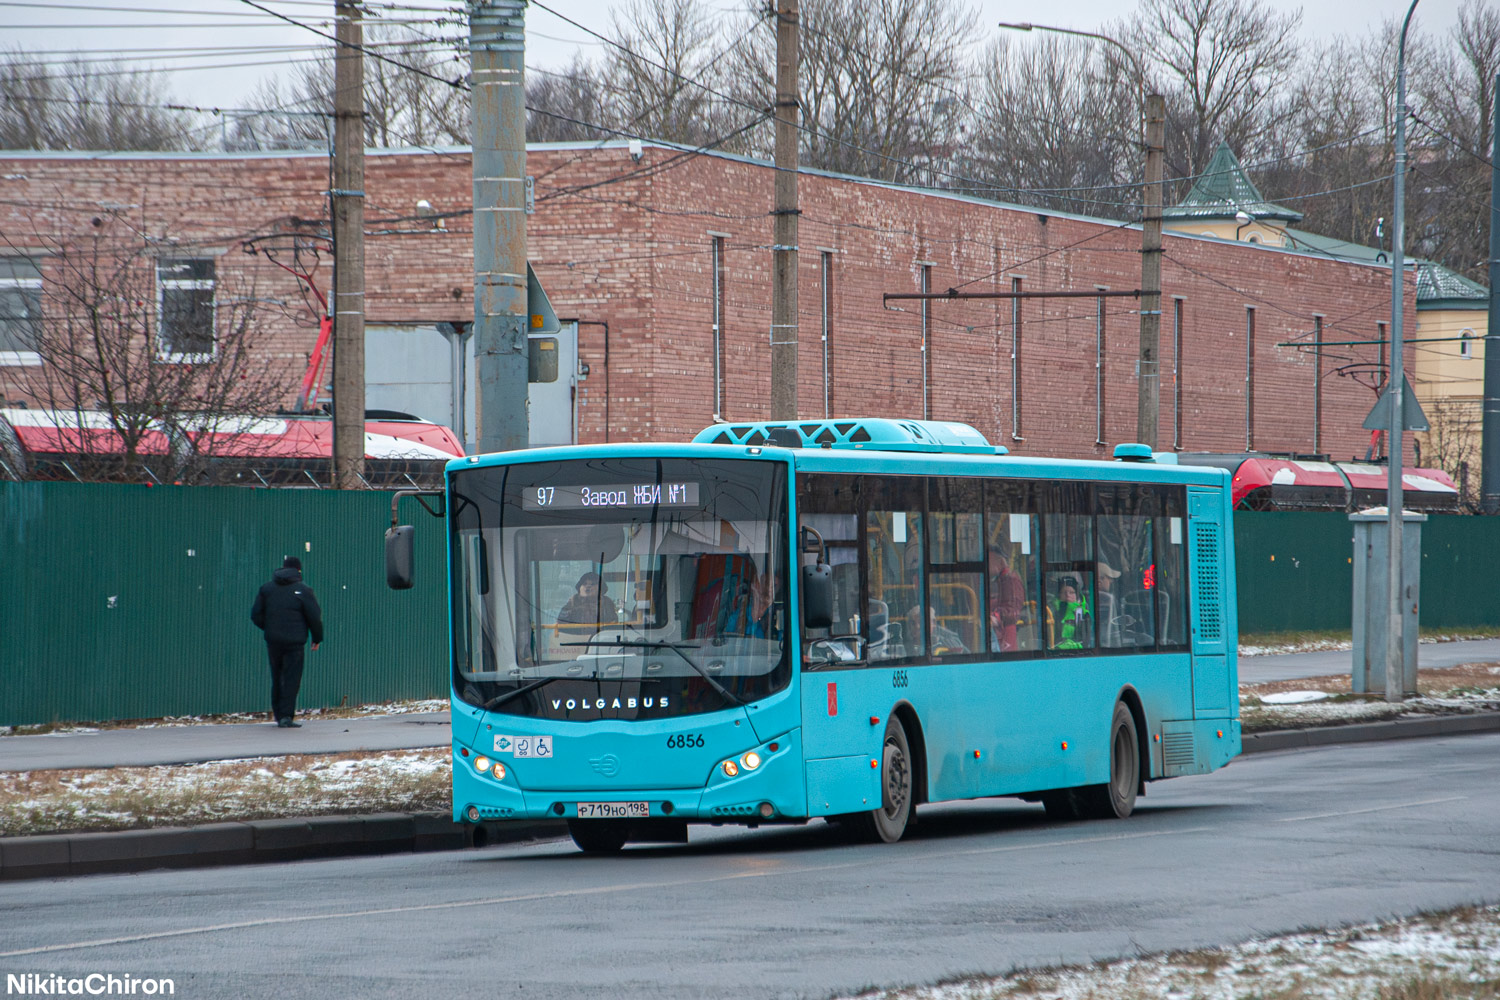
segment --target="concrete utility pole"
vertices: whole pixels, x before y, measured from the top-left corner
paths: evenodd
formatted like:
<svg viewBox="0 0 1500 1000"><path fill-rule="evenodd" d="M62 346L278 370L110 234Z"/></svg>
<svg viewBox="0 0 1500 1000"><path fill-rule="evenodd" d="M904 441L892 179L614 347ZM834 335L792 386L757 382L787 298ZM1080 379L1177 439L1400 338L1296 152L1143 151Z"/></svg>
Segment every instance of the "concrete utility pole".
<svg viewBox="0 0 1500 1000"><path fill-rule="evenodd" d="M777 85L775 141L774 274L771 339L772 388L771 417L775 420L795 420L798 416L798 236L799 98L799 19L798 0L777 0L774 10L777 21Z"/></svg>
<svg viewBox="0 0 1500 1000"><path fill-rule="evenodd" d="M1406 109L1405 52L1407 33L1418 0L1412 0L1404 20L1398 48L1395 139L1394 211L1392 249L1392 306L1389 394L1388 514L1389 518L1389 593L1386 661L1385 666L1385 701L1403 702L1406 676L1403 600L1407 598L1403 572L1403 499L1404 393L1405 381L1403 358L1404 277L1404 185L1407 162L1405 123ZM1414 680L1417 665L1412 664L1410 668Z"/></svg>
<svg viewBox="0 0 1500 1000"><path fill-rule="evenodd" d="M525 203L524 0L470 0L470 18L472 85L472 160L475 323L472 334L477 372L477 437L481 452L518 450L528 447L527 278Z"/></svg>
<svg viewBox="0 0 1500 1000"><path fill-rule="evenodd" d="M1481 460L1481 510L1487 514L1500 514L1500 348L1493 346L1500 335L1500 75L1496 76L1495 93L1497 100L1494 110L1495 121L1492 142L1492 182L1488 272L1489 286L1488 320L1484 348Z"/></svg>
<svg viewBox="0 0 1500 1000"><path fill-rule="evenodd" d="M1165 105L1164 98L1157 93L1145 97L1145 130L1146 152L1144 197L1143 202L1141 303L1140 307L1137 441L1155 450L1157 446L1160 402L1159 347L1161 312L1162 202Z"/></svg>
<svg viewBox="0 0 1500 1000"><path fill-rule="evenodd" d="M363 199L364 195L363 68L361 11L353 0L336 0L336 36L338 44L335 70L333 187L331 191L335 264L333 354L333 476L336 489L362 489L365 448L364 430L365 382Z"/></svg>

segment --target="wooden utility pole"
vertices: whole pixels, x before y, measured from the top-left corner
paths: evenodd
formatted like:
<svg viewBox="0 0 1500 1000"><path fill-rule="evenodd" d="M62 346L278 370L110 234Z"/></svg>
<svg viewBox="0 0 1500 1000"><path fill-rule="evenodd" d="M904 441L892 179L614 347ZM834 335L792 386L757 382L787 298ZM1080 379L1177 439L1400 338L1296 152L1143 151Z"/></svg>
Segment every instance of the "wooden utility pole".
<svg viewBox="0 0 1500 1000"><path fill-rule="evenodd" d="M1142 265L1138 371L1138 423L1136 440L1155 450L1158 442L1160 395L1160 373L1159 350L1161 312L1162 200L1165 104L1162 95L1152 94L1145 98L1146 154L1142 233Z"/></svg>
<svg viewBox="0 0 1500 1000"><path fill-rule="evenodd" d="M799 213L797 192L799 103L798 65L799 61L798 0L776 0L774 8L777 21L777 80L775 146L774 268L771 339L772 388L771 417L775 420L795 420L798 416L798 219Z"/></svg>
<svg viewBox="0 0 1500 1000"><path fill-rule="evenodd" d="M361 11L353 0L337 0L333 185L330 194L334 242L333 461L334 486L340 489L362 489L365 451L364 428L365 388L363 201L364 197L363 68Z"/></svg>
<svg viewBox="0 0 1500 1000"><path fill-rule="evenodd" d="M481 452L521 450L529 444L527 261L525 209L525 136L524 49L526 0L476 0L469 5L472 82L472 179L475 318L473 332L477 389L476 435Z"/></svg>

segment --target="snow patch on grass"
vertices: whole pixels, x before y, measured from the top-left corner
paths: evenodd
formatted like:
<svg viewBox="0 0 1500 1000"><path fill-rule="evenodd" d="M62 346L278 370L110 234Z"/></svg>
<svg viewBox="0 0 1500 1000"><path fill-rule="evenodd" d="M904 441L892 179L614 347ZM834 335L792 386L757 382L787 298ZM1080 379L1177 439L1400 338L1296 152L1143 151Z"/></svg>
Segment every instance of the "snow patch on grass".
<svg viewBox="0 0 1500 1000"><path fill-rule="evenodd" d="M947 984L858 994L859 1000L1140 1000L1187 997L1196 1000L1363 1000L1368 997L1402 1000L1490 1000L1500 997L1500 907L1488 906L1338 930L1311 932L1261 939L1233 947L1201 949L1075 966L1019 971L998 977L969 979Z"/></svg>

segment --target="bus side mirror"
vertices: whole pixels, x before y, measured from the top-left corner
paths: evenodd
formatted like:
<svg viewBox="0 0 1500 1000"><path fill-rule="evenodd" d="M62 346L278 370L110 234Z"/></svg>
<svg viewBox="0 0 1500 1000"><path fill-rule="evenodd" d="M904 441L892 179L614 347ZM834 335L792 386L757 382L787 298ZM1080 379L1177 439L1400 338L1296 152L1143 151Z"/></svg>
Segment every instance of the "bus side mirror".
<svg viewBox="0 0 1500 1000"><path fill-rule="evenodd" d="M825 629L831 627L833 618L833 594L831 566L821 561L814 565L804 565L801 569L801 585L803 612L803 627L810 629Z"/></svg>
<svg viewBox="0 0 1500 1000"><path fill-rule="evenodd" d="M399 590L412 588L414 580L414 528L410 525L392 525L385 533L385 557L386 581L389 588Z"/></svg>

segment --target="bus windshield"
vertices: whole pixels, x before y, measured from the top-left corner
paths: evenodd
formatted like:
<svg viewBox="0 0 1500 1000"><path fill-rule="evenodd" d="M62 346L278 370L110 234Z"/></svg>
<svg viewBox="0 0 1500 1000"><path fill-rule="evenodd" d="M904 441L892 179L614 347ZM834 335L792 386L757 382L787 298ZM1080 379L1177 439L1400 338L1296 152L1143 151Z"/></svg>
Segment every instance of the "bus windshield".
<svg viewBox="0 0 1500 1000"><path fill-rule="evenodd" d="M503 713L580 721L653 718L713 711L747 703L786 687L790 676L785 465L766 461L614 458L519 464L454 472L450 484L455 690L464 701Z"/></svg>

